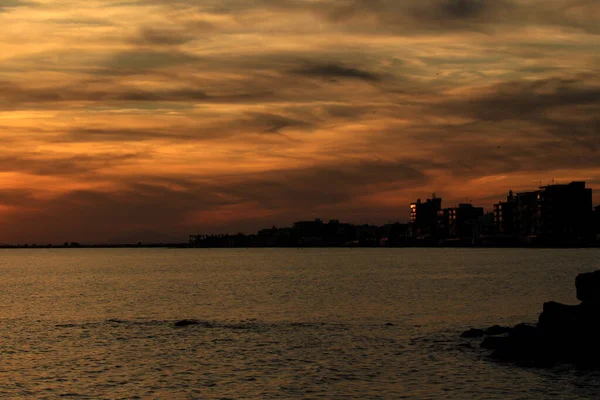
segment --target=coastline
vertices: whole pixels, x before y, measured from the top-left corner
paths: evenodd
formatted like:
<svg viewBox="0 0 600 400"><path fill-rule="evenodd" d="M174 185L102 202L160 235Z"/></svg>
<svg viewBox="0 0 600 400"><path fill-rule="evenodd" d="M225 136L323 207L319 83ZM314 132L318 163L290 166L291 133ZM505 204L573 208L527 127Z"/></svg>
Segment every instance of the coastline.
<svg viewBox="0 0 600 400"><path fill-rule="evenodd" d="M322 249L353 248L362 249L366 248L389 249L394 249L405 248L409 249L422 248L444 248L448 249L459 248L463 249L467 248L480 249L577 249L600 248L600 243L569 245L552 245L530 244L511 245L447 244L421 244L399 245L319 245L309 245L245 246L199 246L186 243L158 243L154 244L80 244L75 246L53 245L0 245L0 249L89 249L122 249L161 248L165 249L169 248L186 249L301 249L306 248L313 249L317 248Z"/></svg>

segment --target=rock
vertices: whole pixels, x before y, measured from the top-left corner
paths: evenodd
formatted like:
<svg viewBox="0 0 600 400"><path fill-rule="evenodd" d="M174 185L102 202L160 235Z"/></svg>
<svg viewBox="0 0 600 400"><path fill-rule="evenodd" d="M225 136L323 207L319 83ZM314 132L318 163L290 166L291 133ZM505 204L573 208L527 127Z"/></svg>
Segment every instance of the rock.
<svg viewBox="0 0 600 400"><path fill-rule="evenodd" d="M525 323L521 323L512 328L511 335L517 337L534 337L538 335L539 331L536 326L529 324Z"/></svg>
<svg viewBox="0 0 600 400"><path fill-rule="evenodd" d="M185 319L175 322L174 325L176 327L185 327L193 325L202 325L203 327L210 328L215 327L210 323L205 321L193 320L189 319Z"/></svg>
<svg viewBox="0 0 600 400"><path fill-rule="evenodd" d="M179 327L184 327L192 325L198 325L199 323L199 321L195 320L191 320L186 319L182 320L175 322L174 326Z"/></svg>
<svg viewBox="0 0 600 400"><path fill-rule="evenodd" d="M498 348L502 346L506 346L510 340L511 339L507 337L491 336L485 338L480 345L480 347L490 350L498 349Z"/></svg>
<svg viewBox="0 0 600 400"><path fill-rule="evenodd" d="M516 363L520 366L531 367L542 367L551 366L557 363L569 363L585 367L600 367L600 270L595 272L578 275L576 279L577 298L583 302L577 305L567 305L552 301L543 304L543 310L539 317L537 325L525 324L519 324L512 328L495 325L483 331L478 329L471 329L463 333L461 337L479 337L486 336L479 346L485 349L492 350L490 357L496 360Z"/></svg>
<svg viewBox="0 0 600 400"><path fill-rule="evenodd" d="M600 304L600 270L592 272L588 273L584 273L577 275L575 282L576 290L576 298L585 303Z"/></svg>
<svg viewBox="0 0 600 400"><path fill-rule="evenodd" d="M485 335L490 335L492 336L505 334L511 332L512 328L508 327L504 327L497 325L495 325L490 327L485 330Z"/></svg>
<svg viewBox="0 0 600 400"><path fill-rule="evenodd" d="M461 334L461 337L465 338L469 338L480 337L484 336L484 331L481 329L472 328L466 331Z"/></svg>
<svg viewBox="0 0 600 400"><path fill-rule="evenodd" d="M543 311L540 315L538 321L538 328L547 335L564 335L576 328L579 323L580 306L566 305L552 301L543 304Z"/></svg>

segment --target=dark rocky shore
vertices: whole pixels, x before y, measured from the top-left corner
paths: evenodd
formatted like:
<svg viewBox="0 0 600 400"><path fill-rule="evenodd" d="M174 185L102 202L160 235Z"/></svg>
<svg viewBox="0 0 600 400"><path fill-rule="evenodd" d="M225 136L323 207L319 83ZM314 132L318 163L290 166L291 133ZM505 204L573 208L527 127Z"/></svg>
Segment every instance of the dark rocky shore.
<svg viewBox="0 0 600 400"><path fill-rule="evenodd" d="M571 363L583 367L600 367L600 270L594 272L581 274L577 276L575 281L577 298L581 303L577 305L566 305L552 301L543 304L543 310L539 317L537 324L527 324L523 323L512 327L493 326L484 330L472 328L460 335L464 338L483 338L480 347L491 351L490 358L500 361L513 362L523 366L536 366L541 367L550 366L560 363Z"/></svg>

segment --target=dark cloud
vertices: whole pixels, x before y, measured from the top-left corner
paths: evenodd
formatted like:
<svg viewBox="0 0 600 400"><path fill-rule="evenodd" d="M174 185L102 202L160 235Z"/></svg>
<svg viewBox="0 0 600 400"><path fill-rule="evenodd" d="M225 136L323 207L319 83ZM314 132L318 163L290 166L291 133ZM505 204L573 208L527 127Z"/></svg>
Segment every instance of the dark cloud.
<svg viewBox="0 0 600 400"><path fill-rule="evenodd" d="M444 0L440 5L440 9L442 12L442 14L455 18L473 18L481 15L485 10L486 6L485 1L481 0Z"/></svg>
<svg viewBox="0 0 600 400"><path fill-rule="evenodd" d="M529 81L506 82L492 86L485 93L466 100L456 100L444 105L448 112L464 115L474 120L491 124L498 124L504 121L519 121L532 132L544 132L561 139L567 144L576 145L584 145L593 150L600 146L600 75L584 75L572 77L558 77Z"/></svg>
<svg viewBox="0 0 600 400"><path fill-rule="evenodd" d="M396 33L406 35L431 32L462 30L473 30L481 32L494 32L503 27L513 29L528 25L555 26L580 29L593 34L600 33L597 16L600 11L600 4L595 0L558 0L550 2L541 0L535 1L503 0L349 0L324 1L316 2L308 0L261 0L250 2L238 0L203 3L203 9L216 13L244 15L252 11L268 10L283 13L297 13L306 12L322 16L327 20L339 24L344 30L367 31L375 34L382 33ZM178 4L193 7L195 2L189 0L175 1L157 1L163 4Z"/></svg>
<svg viewBox="0 0 600 400"><path fill-rule="evenodd" d="M31 5L32 3L28 1L18 0L0 0L0 12L5 11L8 9L20 6L24 6Z"/></svg>
<svg viewBox="0 0 600 400"><path fill-rule="evenodd" d="M341 78L358 79L372 82L379 81L380 77L376 74L362 69L347 66L340 64L331 63L327 64L311 64L292 70L294 74L302 75L312 77L317 77L329 79L336 78Z"/></svg>
<svg viewBox="0 0 600 400"><path fill-rule="evenodd" d="M254 1L238 0L209 0L199 3L193 0L145 0L126 4L149 4L162 6L166 9L186 9L192 12L206 12L218 15L231 15L241 19L246 19L253 15L260 20L262 12L289 14L307 13L323 17L327 21L335 23L344 31L360 31L375 34L391 34L412 35L445 31L472 31L494 33L501 29L517 29L533 25L562 27L570 29L577 29L593 34L600 34L600 26L597 22L600 4L597 0L534 0L530 1L516 0L331 0L316 1L308 0L258 0Z"/></svg>
<svg viewBox="0 0 600 400"><path fill-rule="evenodd" d="M88 142L124 142L137 141L158 140L171 141L200 139L191 134L174 133L182 131L181 127L170 127L170 129L163 129L162 131L157 129L136 129L114 128L72 128L67 133L58 135L54 141L57 142L77 142L81 143Z"/></svg>
<svg viewBox="0 0 600 400"><path fill-rule="evenodd" d="M322 16L331 22L342 24L346 30L370 31L372 33L398 33L411 35L430 31L453 30L489 30L495 28L489 23L506 24L504 17L518 10L513 2L509 0L486 1L482 0L410 0L406 1L384 0L344 0L342 1L330 1L317 4L306 2L305 4L312 12Z"/></svg>
<svg viewBox="0 0 600 400"><path fill-rule="evenodd" d="M316 127L313 123L277 114L263 113L249 113L248 116L238 121L240 129L246 127L252 129L256 129L261 132L266 133L278 133L287 128L295 128L304 130Z"/></svg>
<svg viewBox="0 0 600 400"><path fill-rule="evenodd" d="M268 209L285 210L291 212L300 212L307 207L311 209L316 208L335 205L369 193L369 189L381 185L388 185L394 187L409 185L415 186L425 184L429 179L423 171L413 168L410 164L399 161L392 162L363 160L358 162L343 162L338 164L319 166L309 168L271 171L255 177L251 176L232 184L221 187L220 191L224 192L231 196L258 203Z"/></svg>
<svg viewBox="0 0 600 400"><path fill-rule="evenodd" d="M531 81L521 81L501 83L488 89L487 93L467 100L458 100L452 109L480 120L500 121L509 119L518 120L533 120L538 118L547 111L558 108L582 106L595 106L600 107L600 76L583 76L570 78L555 77Z"/></svg>
<svg viewBox="0 0 600 400"><path fill-rule="evenodd" d="M25 87L9 82L0 82L0 108L11 110L27 107L35 106L43 108L49 108L58 107L60 103L71 102L155 102L198 102L221 103L240 103L260 101L267 102L274 100L271 92L257 92L251 93L239 91L240 92L208 94L203 88L161 89L152 90L129 87L124 83L109 80L93 85L87 85L83 82L62 86L41 88L37 87Z"/></svg>
<svg viewBox="0 0 600 400"><path fill-rule="evenodd" d="M228 137L246 134L278 134L287 129L306 130L314 129L316 124L312 122L277 114L248 112L238 116L231 116L227 121L206 121L200 125L193 124L131 129L115 127L74 127L65 132L58 132L53 139L47 139L57 143L71 143L133 142L155 140L173 143L179 141L200 141L218 138L222 139Z"/></svg>
<svg viewBox="0 0 600 400"><path fill-rule="evenodd" d="M173 46L185 44L196 39L197 38L188 31L168 29L160 29L149 27L144 27L139 31L137 36L132 39L132 43L143 46ZM183 60L185 62L189 61L189 58L184 57Z"/></svg>
<svg viewBox="0 0 600 400"><path fill-rule="evenodd" d="M467 98L447 98L423 112L432 115L466 118L471 121L460 124L431 124L420 129L414 128L406 129L405 133L412 133L415 140L429 147L429 152L435 155L436 163L431 165L431 169L451 172L457 177L474 179L478 177L497 174L516 174L532 173L544 175L553 170L586 170L600 167L600 162L597 154L600 144L600 78L593 75L578 75L569 77L557 77L527 81L506 82L492 85Z"/></svg>
<svg viewBox="0 0 600 400"><path fill-rule="evenodd" d="M107 68L112 69L130 71L137 73L148 70L171 67L193 63L197 63L202 60L194 55L180 51L137 50L131 51L121 52L114 55L108 63ZM172 40L177 40L172 38Z"/></svg>
<svg viewBox="0 0 600 400"><path fill-rule="evenodd" d="M114 166L138 161L145 156L138 154L116 154L106 153L106 154L63 156L48 154L6 155L0 156L0 172L20 172L43 176L69 176L86 175L92 172L97 172Z"/></svg>

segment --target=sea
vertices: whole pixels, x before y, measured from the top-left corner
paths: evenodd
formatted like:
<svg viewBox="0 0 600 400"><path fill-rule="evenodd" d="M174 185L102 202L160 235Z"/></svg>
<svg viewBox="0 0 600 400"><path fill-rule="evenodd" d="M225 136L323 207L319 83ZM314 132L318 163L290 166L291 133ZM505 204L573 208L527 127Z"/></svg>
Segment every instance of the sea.
<svg viewBox="0 0 600 400"><path fill-rule="evenodd" d="M537 321L543 302L553 300L576 305L574 279L578 273L600 269L600 249L443 249L439 248L399 249L140 249L30 249L0 250L0 398L54 399L59 398L92 399L591 399L600 397L600 373L564 365L548 369L528 368L492 361L476 340L459 338L462 330ZM199 320L199 325L176 327L174 323L185 318Z"/></svg>

